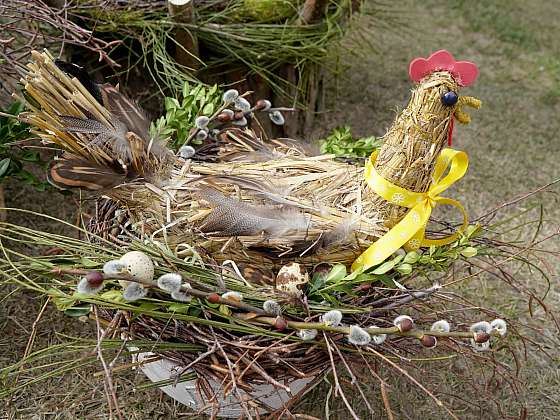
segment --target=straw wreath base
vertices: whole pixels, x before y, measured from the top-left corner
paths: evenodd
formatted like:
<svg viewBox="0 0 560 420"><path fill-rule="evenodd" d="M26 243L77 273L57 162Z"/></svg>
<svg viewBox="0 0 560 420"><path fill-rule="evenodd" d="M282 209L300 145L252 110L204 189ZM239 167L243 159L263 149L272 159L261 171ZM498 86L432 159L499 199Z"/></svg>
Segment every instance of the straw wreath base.
<svg viewBox="0 0 560 420"><path fill-rule="evenodd" d="M202 396L197 390L196 380L186 381L160 387L161 390L176 401L188 407L196 412L202 411L204 414L227 418L238 418L243 416L246 412L240 403L238 398L233 397L232 395L224 396L222 386L217 381L210 379L209 384L216 394L216 401L212 402ZM270 384L255 385L254 390L250 395L241 390L241 394L248 402L258 398L259 406L253 408L255 413L262 414L279 409L311 383L315 378L304 378L284 382L291 390L291 394ZM177 373L184 371L183 367L169 359L162 359L141 365L142 372L153 382L165 381L175 377ZM158 355L148 352L136 354L134 363L140 363ZM131 347L132 351L137 350Z"/></svg>

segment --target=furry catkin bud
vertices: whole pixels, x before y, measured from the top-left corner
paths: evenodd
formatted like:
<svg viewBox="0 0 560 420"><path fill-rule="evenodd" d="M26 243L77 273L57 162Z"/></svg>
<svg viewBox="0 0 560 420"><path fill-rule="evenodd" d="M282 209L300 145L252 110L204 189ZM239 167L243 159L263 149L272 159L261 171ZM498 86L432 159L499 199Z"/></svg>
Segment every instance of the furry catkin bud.
<svg viewBox="0 0 560 420"><path fill-rule="evenodd" d="M279 316L281 315L282 311L280 304L273 300L268 300L263 303L263 310L268 313L272 315Z"/></svg>
<svg viewBox="0 0 560 420"><path fill-rule="evenodd" d="M205 140L208 136L208 132L207 129L201 129L196 133L195 138L197 141L201 141Z"/></svg>
<svg viewBox="0 0 560 420"><path fill-rule="evenodd" d="M470 326L470 331L474 333L483 332L490 334L492 330L492 326L486 321L482 321L475 323Z"/></svg>
<svg viewBox="0 0 560 420"><path fill-rule="evenodd" d="M77 287L77 292L80 293L90 295L94 295L98 293L103 287L103 282L97 285L93 284L93 285L89 282L87 277L84 277L78 282Z"/></svg>
<svg viewBox="0 0 560 420"><path fill-rule="evenodd" d="M482 343L478 343L473 339L471 339L471 344L476 351L488 351L490 348L490 340L486 341Z"/></svg>
<svg viewBox="0 0 560 420"><path fill-rule="evenodd" d="M178 291L172 292L171 295L172 299L173 299L180 302L189 302L192 300L192 296L180 290Z"/></svg>
<svg viewBox="0 0 560 420"><path fill-rule="evenodd" d="M86 278L90 286L94 287L98 287L102 285L104 280L104 277L102 273L95 271L91 271L93 272L89 272L86 276Z"/></svg>
<svg viewBox="0 0 560 420"><path fill-rule="evenodd" d="M275 319L275 323L274 325L277 330L281 331L285 330L288 326L288 322L283 318L279 316Z"/></svg>
<svg viewBox="0 0 560 420"><path fill-rule="evenodd" d="M363 346L369 344L371 340L369 333L362 328L356 325L350 326L350 331L348 337L348 341L352 344L358 346Z"/></svg>
<svg viewBox="0 0 560 420"><path fill-rule="evenodd" d="M507 333L507 324L505 320L501 319L494 319L490 324L493 330L497 331L502 337L506 335Z"/></svg>
<svg viewBox="0 0 560 420"><path fill-rule="evenodd" d="M227 90L223 95L223 100L225 103L229 103L235 101L235 99L237 99L239 95L239 93L238 91L234 89L229 89L231 90Z"/></svg>
<svg viewBox="0 0 560 420"><path fill-rule="evenodd" d="M281 112L277 110L274 110L268 113L269 117L272 122L277 125L284 125L285 121L285 119Z"/></svg>
<svg viewBox="0 0 560 420"><path fill-rule="evenodd" d="M159 288L168 292L172 293L180 291L182 282L182 278L180 274L176 273L169 273L163 275L158 278L157 282Z"/></svg>
<svg viewBox="0 0 560 420"><path fill-rule="evenodd" d="M414 326L413 320L410 316L406 315L400 315L394 319L393 324L398 327L400 332L407 332L412 330Z"/></svg>
<svg viewBox="0 0 560 420"><path fill-rule="evenodd" d="M328 326L338 326L342 320L343 315L340 311L336 310L331 310L322 315L321 319L323 323Z"/></svg>
<svg viewBox="0 0 560 420"><path fill-rule="evenodd" d="M374 344L379 345L383 344L385 341L387 337L387 335L385 334L373 334L373 332L371 336L374 343ZM377 326L373 325L369 327L371 328L369 329L374 329L378 328Z"/></svg>
<svg viewBox="0 0 560 420"><path fill-rule="evenodd" d="M246 99L242 97L237 97L234 102L234 106L238 109L244 112L246 112L250 110L251 108L251 104Z"/></svg>
<svg viewBox="0 0 560 420"><path fill-rule="evenodd" d="M491 335L485 332L476 332L474 336L474 341L477 343L484 343L490 340L490 336Z"/></svg>
<svg viewBox="0 0 560 420"><path fill-rule="evenodd" d="M436 337L428 335L423 335L420 340L422 345L427 348L432 348L436 347L437 343L437 341Z"/></svg>
<svg viewBox="0 0 560 420"><path fill-rule="evenodd" d="M233 121L232 124L238 126L246 126L248 124L248 120L244 117L238 120Z"/></svg>
<svg viewBox="0 0 560 420"><path fill-rule="evenodd" d="M225 110L222 113L218 114L217 119L219 122L223 123L230 122L233 118L233 111L229 110ZM230 113L226 112L225 111L230 111Z"/></svg>
<svg viewBox="0 0 560 420"><path fill-rule="evenodd" d="M261 99L257 101L255 105L255 109L259 111L268 111L272 106L271 102L269 100Z"/></svg>
<svg viewBox="0 0 560 420"><path fill-rule="evenodd" d="M125 263L120 261L121 260L111 260L104 264L103 269L104 274L108 276L120 275L121 274L126 273L127 269L126 265Z"/></svg>
<svg viewBox="0 0 560 420"><path fill-rule="evenodd" d="M306 341L310 341L315 339L318 333L318 331L314 329L304 329L298 331L297 334L302 340Z"/></svg>
<svg viewBox="0 0 560 420"><path fill-rule="evenodd" d="M223 299L239 303L243 300L243 297L241 293L234 291L230 291L225 293L221 295L222 299Z"/></svg>
<svg viewBox="0 0 560 420"><path fill-rule="evenodd" d="M430 329L437 332L446 333L450 331L450 325L448 321L444 320L440 320L433 323Z"/></svg>
<svg viewBox="0 0 560 420"><path fill-rule="evenodd" d="M207 296L207 300L211 303L219 303L220 301L220 296L218 295L219 294L213 293Z"/></svg>
<svg viewBox="0 0 560 420"><path fill-rule="evenodd" d="M210 120L207 116L200 116L195 119L195 126L200 129L202 129L206 128Z"/></svg>
<svg viewBox="0 0 560 420"><path fill-rule="evenodd" d="M123 294L123 298L128 301L135 301L144 298L147 294L147 290L140 284L131 282L126 288Z"/></svg>
<svg viewBox="0 0 560 420"><path fill-rule="evenodd" d="M179 157L183 158L184 159L189 159L194 156L196 152L194 148L192 146L188 145L185 145L181 146L178 152Z"/></svg>

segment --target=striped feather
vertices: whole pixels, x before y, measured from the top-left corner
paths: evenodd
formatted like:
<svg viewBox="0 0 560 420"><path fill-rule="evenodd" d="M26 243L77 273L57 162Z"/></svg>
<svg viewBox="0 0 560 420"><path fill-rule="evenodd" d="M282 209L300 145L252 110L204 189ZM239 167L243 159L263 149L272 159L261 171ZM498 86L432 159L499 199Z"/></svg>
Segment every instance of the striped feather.
<svg viewBox="0 0 560 420"><path fill-rule="evenodd" d="M58 188L62 189L81 188L96 191L112 188L123 183L126 178L126 174L120 174L111 168L105 167L77 157L63 157L52 162L49 169L49 182Z"/></svg>

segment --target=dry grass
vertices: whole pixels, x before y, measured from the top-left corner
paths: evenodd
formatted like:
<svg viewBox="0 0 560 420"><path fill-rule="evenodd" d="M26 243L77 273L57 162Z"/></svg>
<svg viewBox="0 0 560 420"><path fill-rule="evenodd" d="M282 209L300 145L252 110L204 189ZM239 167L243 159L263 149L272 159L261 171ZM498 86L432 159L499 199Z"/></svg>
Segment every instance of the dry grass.
<svg viewBox="0 0 560 420"><path fill-rule="evenodd" d="M333 104L336 111L324 116L321 132L338 125L349 124L360 134L382 134L393 119L395 107L403 108L408 97L407 91L411 86L405 73L410 58L445 47L459 59L468 59L477 63L481 71L480 79L468 93L483 99L483 109L473 115L473 123L467 127L457 127L454 147L468 151L471 161L469 173L453 190L453 197L462 197L471 215L475 216L513 196L543 184L558 176L559 149L557 135L560 125L557 116L560 110L559 45L560 28L555 23L560 17L560 12L551 1L533 0L529 9L523 1L510 1L450 2L435 1L410 3L409 24L397 38L394 33L381 35L379 55L373 55L367 60L347 60L350 67L340 85L340 97ZM44 384L18 400L16 405L22 418L103 418L106 413L101 385L91 380L90 371L84 371ZM530 418L557 419L559 410L560 375L557 363L560 353L557 347L550 349L552 360L539 353L530 353L521 373L527 385L526 401ZM2 328L0 365L15 360L23 351L41 302L30 296L12 297L0 304ZM136 419L178 417L186 412L158 392L135 392L130 384L139 379L133 372L120 378L118 384L122 404L127 406L127 418ZM539 326L540 313L536 310L533 322L528 318L526 302L519 302L488 278L470 286L469 293L499 311L520 316L540 327L542 336L548 334L546 326ZM405 380L390 391L395 418L443 418ZM60 197L21 192L19 184L8 187L8 205L39 209L71 221L70 210L59 207ZM37 347L58 341L55 331L84 335L89 333L82 325L69 322L59 313L47 310L38 326ZM447 373L447 366L426 370L426 375L439 390L473 395L473 390ZM298 411L323 417L324 395L317 391ZM557 195L547 193L540 196L547 209L548 218L558 220L560 215ZM497 413L487 406L482 413L475 408L458 412L459 418L495 418ZM549 307L558 314L559 290L556 275L548 299ZM341 407L333 407L330 412L333 418L344 417ZM380 390L372 385L373 400L381 405ZM448 366L459 372L467 367L452 363ZM527 285L531 285L532 276L527 276Z"/></svg>

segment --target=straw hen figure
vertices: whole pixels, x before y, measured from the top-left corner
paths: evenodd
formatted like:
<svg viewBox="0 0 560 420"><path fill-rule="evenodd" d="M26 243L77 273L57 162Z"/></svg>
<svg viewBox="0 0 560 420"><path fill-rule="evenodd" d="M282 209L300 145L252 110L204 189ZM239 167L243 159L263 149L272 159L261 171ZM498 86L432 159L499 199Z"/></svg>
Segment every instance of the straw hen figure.
<svg viewBox="0 0 560 420"><path fill-rule="evenodd" d="M65 151L51 166L50 176L53 183L63 188L82 187L105 197L125 212L135 233L165 243L178 253L185 253L193 245L218 262L230 259L239 262L278 264L284 261L351 263L360 253L398 221L406 211L395 202L388 202L371 191L364 180L363 167L336 161L332 155L308 156L296 147L276 142L263 143L250 130L226 129L221 134L222 143L215 160L180 159L148 134L149 122L139 108L110 85L93 85L78 69L66 64L55 64L47 53L35 53L23 81L30 110L23 118L37 128L44 141L58 144ZM417 59L410 64L410 75L417 84L409 104L398 116L386 135L375 165L377 171L390 182L414 191L425 192L429 187L436 159L451 137L454 115L463 123L469 117L460 110L462 105L473 105L473 100L458 97L459 89L472 83L477 75L476 65L466 62L456 62L448 52L440 51L426 59Z"/></svg>

